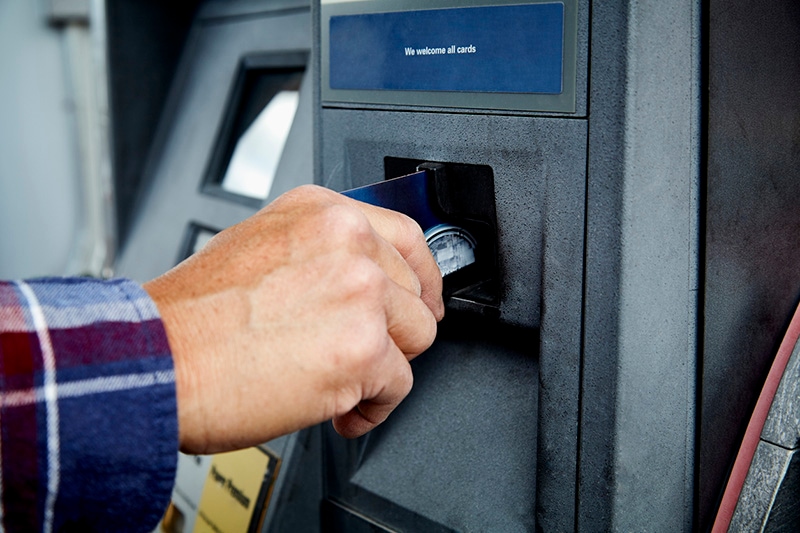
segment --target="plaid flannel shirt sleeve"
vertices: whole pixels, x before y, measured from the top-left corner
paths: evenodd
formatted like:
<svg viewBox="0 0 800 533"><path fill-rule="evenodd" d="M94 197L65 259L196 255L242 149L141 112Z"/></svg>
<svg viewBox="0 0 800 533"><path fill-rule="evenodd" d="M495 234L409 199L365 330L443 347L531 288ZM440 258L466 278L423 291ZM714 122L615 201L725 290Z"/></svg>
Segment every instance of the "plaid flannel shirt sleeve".
<svg viewBox="0 0 800 533"><path fill-rule="evenodd" d="M23 282L0 282L0 531L152 531L168 504L174 481L178 447L177 411L173 363L164 329L155 305L140 286L128 280L42 279Z"/></svg>

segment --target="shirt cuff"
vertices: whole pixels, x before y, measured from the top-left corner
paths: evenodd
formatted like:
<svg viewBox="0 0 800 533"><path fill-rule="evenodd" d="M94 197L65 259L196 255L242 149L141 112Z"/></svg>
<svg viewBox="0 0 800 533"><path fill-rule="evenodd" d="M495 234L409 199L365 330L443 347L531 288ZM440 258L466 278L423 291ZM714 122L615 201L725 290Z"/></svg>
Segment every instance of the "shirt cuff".
<svg viewBox="0 0 800 533"><path fill-rule="evenodd" d="M30 354L34 392L41 391L31 407L36 429L27 433L35 443L38 494L36 505L43 529L63 530L110 531L152 531L168 505L175 478L178 446L177 408L173 362L164 328L155 304L141 287L130 280L49 279L18 282L17 287L25 303L29 335L37 340L40 350ZM9 459L7 435L15 435L3 408L3 468ZM8 513L8 491L4 478L3 503Z"/></svg>

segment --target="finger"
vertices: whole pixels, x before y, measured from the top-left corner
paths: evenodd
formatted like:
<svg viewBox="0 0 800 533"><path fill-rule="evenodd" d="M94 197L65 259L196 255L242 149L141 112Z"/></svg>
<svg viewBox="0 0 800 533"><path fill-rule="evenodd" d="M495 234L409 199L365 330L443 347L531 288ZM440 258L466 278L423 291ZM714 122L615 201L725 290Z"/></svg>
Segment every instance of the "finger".
<svg viewBox="0 0 800 533"><path fill-rule="evenodd" d="M406 356L410 360L429 348L435 339L437 330L436 317L424 301L396 284L390 283L390 287L385 292L384 308L386 313L387 330L394 343Z"/></svg>
<svg viewBox="0 0 800 533"><path fill-rule="evenodd" d="M422 295L422 285L416 272L396 248L382 236L371 225L371 230L373 234L372 245L373 247L370 254L370 258L386 273L388 277L398 285L418 297Z"/></svg>
<svg viewBox="0 0 800 533"><path fill-rule="evenodd" d="M363 399L355 408L343 415L334 417L333 424L336 431L344 437L349 438L359 437L382 423L408 394L413 386L413 376L411 368L401 351L396 346L391 345L386 361L388 368L383 368L376 374L381 376L385 380L372 397Z"/></svg>
<svg viewBox="0 0 800 533"><path fill-rule="evenodd" d="M421 287L421 298L430 308L437 320L441 320L444 315L444 305L442 297L442 278L441 273L428 247L423 234L417 223L408 217L400 213L354 200L347 199L356 204L368 218L371 224L379 234L395 248L416 274Z"/></svg>

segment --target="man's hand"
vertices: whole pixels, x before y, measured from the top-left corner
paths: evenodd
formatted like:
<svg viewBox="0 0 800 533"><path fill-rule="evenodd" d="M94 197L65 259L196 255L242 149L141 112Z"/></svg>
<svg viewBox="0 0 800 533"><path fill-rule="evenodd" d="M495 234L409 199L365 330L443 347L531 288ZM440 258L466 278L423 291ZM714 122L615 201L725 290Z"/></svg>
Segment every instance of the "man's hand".
<svg viewBox="0 0 800 533"><path fill-rule="evenodd" d="M181 449L191 453L211 453L249 446L332 418L337 431L348 438L362 435L383 421L410 391L413 379L409 361L431 345L444 312L441 276L417 224L404 215L351 200L326 189L306 185L284 195L252 217L214 237L203 250L145 286L160 311L175 360Z"/></svg>

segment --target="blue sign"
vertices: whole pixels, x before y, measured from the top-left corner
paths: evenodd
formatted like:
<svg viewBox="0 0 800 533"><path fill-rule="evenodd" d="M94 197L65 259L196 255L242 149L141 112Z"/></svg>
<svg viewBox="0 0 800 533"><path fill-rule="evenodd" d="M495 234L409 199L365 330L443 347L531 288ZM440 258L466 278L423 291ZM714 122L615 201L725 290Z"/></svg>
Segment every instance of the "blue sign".
<svg viewBox="0 0 800 533"><path fill-rule="evenodd" d="M400 12L331 16L329 30L329 44L330 88L349 90L388 90L560 94L563 89L562 81L564 46L564 3L555 3L438 9Z"/></svg>

